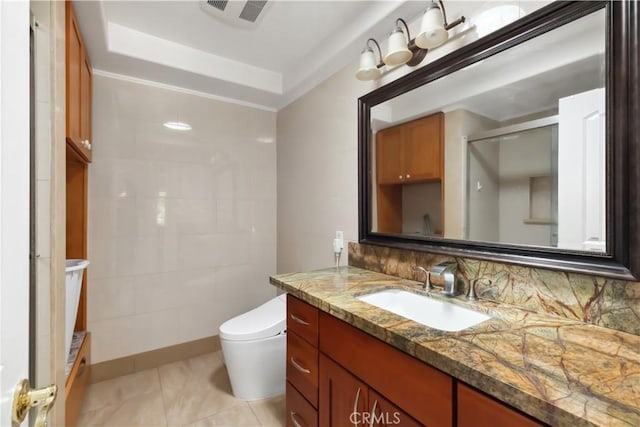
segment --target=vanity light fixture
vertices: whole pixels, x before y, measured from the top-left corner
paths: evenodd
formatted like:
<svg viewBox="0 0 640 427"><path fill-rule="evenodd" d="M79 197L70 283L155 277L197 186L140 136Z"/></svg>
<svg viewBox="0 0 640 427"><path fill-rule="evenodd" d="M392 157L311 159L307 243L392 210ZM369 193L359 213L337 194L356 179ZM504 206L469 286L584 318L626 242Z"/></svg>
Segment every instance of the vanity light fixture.
<svg viewBox="0 0 640 427"><path fill-rule="evenodd" d="M381 50L377 41L373 38L369 38L366 43L365 47L361 52L359 69L356 74L356 78L364 81L377 79L381 76L380 68L384 66L381 56ZM378 61L375 57L373 49L369 44L371 42L374 44L378 52Z"/></svg>
<svg viewBox="0 0 640 427"><path fill-rule="evenodd" d="M466 18L463 16L450 24L447 23L445 9L442 0L437 3L432 0L423 17L420 33L415 39L411 39L408 25L402 18L398 18L388 40L388 52L383 58L379 44L375 39L369 38L361 52L360 63L356 76L359 80L375 80L381 76L380 68L384 66L397 66L405 64L415 66L422 62L429 48L440 46L448 40L448 30L464 22ZM378 51L378 58L377 60L370 42L374 44Z"/></svg>
<svg viewBox="0 0 640 427"><path fill-rule="evenodd" d="M166 128L168 128L173 130L186 131L190 130L193 128L189 124L184 122L178 121L168 121L163 124Z"/></svg>
<svg viewBox="0 0 640 427"><path fill-rule="evenodd" d="M442 1L440 0L437 3L433 0L425 12L422 19L420 32L416 37L415 42L417 46L424 49L435 48L445 43L448 39L448 30L460 24L465 22L466 18L462 16L456 20L449 24L446 17L446 10Z"/></svg>

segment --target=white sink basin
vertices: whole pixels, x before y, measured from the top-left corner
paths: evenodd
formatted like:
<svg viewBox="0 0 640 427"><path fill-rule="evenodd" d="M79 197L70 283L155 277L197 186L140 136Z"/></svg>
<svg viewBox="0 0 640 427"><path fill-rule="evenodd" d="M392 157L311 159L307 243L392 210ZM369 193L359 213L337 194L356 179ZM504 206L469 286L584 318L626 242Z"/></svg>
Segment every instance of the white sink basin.
<svg viewBox="0 0 640 427"><path fill-rule="evenodd" d="M440 301L430 297L401 290L392 289L359 296L357 299L407 318L432 328L450 332L461 331L491 318L487 315L452 304Z"/></svg>

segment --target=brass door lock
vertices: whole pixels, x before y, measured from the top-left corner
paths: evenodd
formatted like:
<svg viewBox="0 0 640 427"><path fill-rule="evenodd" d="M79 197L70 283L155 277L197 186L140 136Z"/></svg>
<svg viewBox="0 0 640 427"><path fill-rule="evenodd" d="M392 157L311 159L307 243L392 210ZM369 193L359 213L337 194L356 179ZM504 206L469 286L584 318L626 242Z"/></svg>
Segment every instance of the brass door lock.
<svg viewBox="0 0 640 427"><path fill-rule="evenodd" d="M31 389L28 379L24 379L17 386L14 395L12 410L12 416L13 422L19 425L23 422L31 408L38 407L37 417L34 423L34 427L47 427L47 416L55 401L57 394L57 385L52 385L38 389Z"/></svg>

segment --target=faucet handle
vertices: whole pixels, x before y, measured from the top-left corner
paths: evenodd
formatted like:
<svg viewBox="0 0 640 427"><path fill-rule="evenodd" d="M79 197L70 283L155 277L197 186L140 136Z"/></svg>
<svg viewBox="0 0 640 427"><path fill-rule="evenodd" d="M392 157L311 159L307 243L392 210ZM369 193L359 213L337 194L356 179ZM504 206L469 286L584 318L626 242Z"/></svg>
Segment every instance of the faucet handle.
<svg viewBox="0 0 640 427"><path fill-rule="evenodd" d="M470 281L469 286L469 288L466 296L467 300L474 301L479 299L478 295L477 297L476 286L477 282L482 281L480 280L485 281L487 285L493 284L491 280L486 278L478 278Z"/></svg>
<svg viewBox="0 0 640 427"><path fill-rule="evenodd" d="M425 274L424 287L425 291L429 291L433 288L430 282L430 271L422 267L418 266L414 267L413 266L413 271L416 272L422 272Z"/></svg>

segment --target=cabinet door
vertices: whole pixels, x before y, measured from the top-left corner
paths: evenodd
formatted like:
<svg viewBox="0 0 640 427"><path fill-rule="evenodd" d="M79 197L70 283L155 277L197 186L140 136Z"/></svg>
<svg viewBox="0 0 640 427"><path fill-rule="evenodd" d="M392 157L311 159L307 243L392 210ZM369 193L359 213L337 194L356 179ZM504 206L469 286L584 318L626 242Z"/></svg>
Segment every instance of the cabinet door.
<svg viewBox="0 0 640 427"><path fill-rule="evenodd" d="M92 146L91 129L91 117L92 95L92 77L90 64L85 52L83 51L81 66L80 84L81 88L80 95L80 136L82 141L85 141L85 145L81 147L88 161L91 161Z"/></svg>
<svg viewBox="0 0 640 427"><path fill-rule="evenodd" d="M370 421L368 425L372 427L376 426L383 427L399 426L400 427L419 427L422 425L416 421L392 403L371 389L369 391L369 401Z"/></svg>
<svg viewBox="0 0 640 427"><path fill-rule="evenodd" d="M81 87L81 79L82 43L80 33L71 2L66 2L66 9L66 97L66 135L76 147L80 147L81 135L81 113L80 109Z"/></svg>
<svg viewBox="0 0 640 427"><path fill-rule="evenodd" d="M403 143L402 138L403 134L403 130L401 126L396 126L379 131L376 136L376 168L377 182L380 184L385 184L404 183L404 178L402 162L403 152Z"/></svg>
<svg viewBox="0 0 640 427"><path fill-rule="evenodd" d="M367 426L370 419L368 411L368 386L360 381L343 368L322 354L320 354L319 425L324 427Z"/></svg>
<svg viewBox="0 0 640 427"><path fill-rule="evenodd" d="M286 427L315 427L318 425L317 412L301 394L287 381L286 386Z"/></svg>
<svg viewBox="0 0 640 427"><path fill-rule="evenodd" d="M286 373L287 380L292 383L301 394L315 407L317 407L318 401L318 350L295 333L291 331L287 333L287 350Z"/></svg>
<svg viewBox="0 0 640 427"><path fill-rule="evenodd" d="M443 137L443 113L438 113L405 124L404 127L404 182L415 182L429 180L440 179L443 173L442 169L443 157L442 153Z"/></svg>
<svg viewBox="0 0 640 427"><path fill-rule="evenodd" d="M512 426L527 427L539 427L545 425L535 421L488 396L469 387L461 383L458 383L458 427L508 427Z"/></svg>

